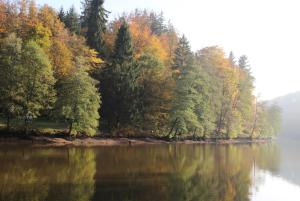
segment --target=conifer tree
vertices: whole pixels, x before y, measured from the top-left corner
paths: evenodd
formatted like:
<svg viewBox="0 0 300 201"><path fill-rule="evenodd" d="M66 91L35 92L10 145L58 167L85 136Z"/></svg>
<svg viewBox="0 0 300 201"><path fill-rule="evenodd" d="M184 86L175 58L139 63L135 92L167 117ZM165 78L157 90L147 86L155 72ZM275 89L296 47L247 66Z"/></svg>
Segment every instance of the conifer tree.
<svg viewBox="0 0 300 201"><path fill-rule="evenodd" d="M81 27L85 27L86 29L88 22L87 24L88 18L90 13L91 3L92 0L83 0L82 2L81 0L82 7L83 9L81 13L80 19L81 23Z"/></svg>
<svg viewBox="0 0 300 201"><path fill-rule="evenodd" d="M249 62L247 56L243 55L239 58L239 67L243 69L247 69L249 66Z"/></svg>
<svg viewBox="0 0 300 201"><path fill-rule="evenodd" d="M58 18L59 16L60 21L65 22L65 15L66 15L63 7L61 7L58 13Z"/></svg>
<svg viewBox="0 0 300 201"><path fill-rule="evenodd" d="M235 66L236 64L235 57L232 51L231 51L229 55L229 61L231 65L231 66Z"/></svg>
<svg viewBox="0 0 300 201"><path fill-rule="evenodd" d="M74 6L72 6L64 17L63 19L64 19L63 21L68 29L69 29L70 32L78 34L80 33L80 25L79 16L77 12L76 11Z"/></svg>
<svg viewBox="0 0 300 201"><path fill-rule="evenodd" d="M120 126L129 126L137 116L137 96L138 90L137 85L138 71L137 64L133 56L133 49L131 35L129 31L129 28L126 22L124 22L119 29L117 36L113 58L113 61L111 65L107 66L103 73L103 79L101 87L103 96L103 115L106 119L108 124L108 128L120 128Z"/></svg>
<svg viewBox="0 0 300 201"><path fill-rule="evenodd" d="M121 64L124 62L129 61L129 62L133 60L133 53L134 53L133 49L131 33L130 33L128 24L124 21L122 25L120 26L115 43L115 48L113 58L115 63Z"/></svg>
<svg viewBox="0 0 300 201"><path fill-rule="evenodd" d="M104 0L93 0L86 2L85 9L84 13L88 16L85 16L86 22L83 23L86 24L86 34L87 44L92 48L98 51L100 57L105 57L105 49L104 34L106 30L106 26L108 15L108 11L105 10L103 6L104 2Z"/></svg>
<svg viewBox="0 0 300 201"><path fill-rule="evenodd" d="M162 34L167 31L166 25L164 24L165 18L164 20L164 16L162 12L159 14L157 14L153 12L151 14L150 12L151 28L152 34L156 34L154 35L160 36Z"/></svg>
<svg viewBox="0 0 300 201"><path fill-rule="evenodd" d="M175 55L173 63L173 68L176 73L175 79L176 83L174 95L173 106L171 113L171 127L170 136L174 130L175 136L180 133L183 134L188 134L192 131L200 127L197 117L195 113L195 102L197 95L197 93L194 87L195 81L195 67L193 55L190 48L189 44L184 35L179 41L177 49L175 51Z"/></svg>

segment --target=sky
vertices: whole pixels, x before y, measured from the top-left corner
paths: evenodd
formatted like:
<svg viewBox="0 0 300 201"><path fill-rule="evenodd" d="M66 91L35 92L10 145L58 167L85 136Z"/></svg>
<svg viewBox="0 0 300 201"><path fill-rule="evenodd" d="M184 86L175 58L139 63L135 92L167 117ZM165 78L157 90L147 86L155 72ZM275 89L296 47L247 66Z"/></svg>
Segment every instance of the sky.
<svg viewBox="0 0 300 201"><path fill-rule="evenodd" d="M117 17L124 12L130 12L136 8L153 10L159 12L163 11L166 19L172 22L180 34L185 34L189 40L193 50L198 50L204 47L216 45L223 48L227 54L232 50L237 57L244 54L249 58L253 75L256 79L255 85L256 85L255 95L259 96L261 100L267 100L294 92L300 91L300 28L299 24L300 14L299 10L300 2L297 0L183 0L107 0L104 5L107 10L111 12L110 19ZM63 5L64 8L69 8L73 4L79 12L81 7L80 0L37 0L37 4L41 5L45 3L58 9Z"/></svg>

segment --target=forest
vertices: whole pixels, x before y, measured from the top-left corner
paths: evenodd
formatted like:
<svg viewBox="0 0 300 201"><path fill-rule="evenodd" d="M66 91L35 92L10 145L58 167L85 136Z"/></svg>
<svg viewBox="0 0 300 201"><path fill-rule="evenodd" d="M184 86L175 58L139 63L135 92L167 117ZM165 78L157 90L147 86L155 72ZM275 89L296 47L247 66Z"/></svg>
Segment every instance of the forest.
<svg viewBox="0 0 300 201"><path fill-rule="evenodd" d="M188 39L169 22L165 18L163 13L137 9L129 13L125 13L115 19L109 20L110 12L105 9L103 0L85 0L82 4L82 12L78 13L74 7L57 10L47 5L37 6L33 0L16 0L12 1L0 0L0 114L1 128L7 132L21 131L27 134L39 132L50 134L61 132L73 136L88 136L129 137L145 136L166 137L171 139L184 138L202 139L211 138L229 139L242 137L259 138L268 138L278 134L280 127L280 107L260 100L254 95L255 79L251 73L250 63L245 55L235 58L233 51L228 54L219 46L206 47L197 51L192 51Z"/></svg>

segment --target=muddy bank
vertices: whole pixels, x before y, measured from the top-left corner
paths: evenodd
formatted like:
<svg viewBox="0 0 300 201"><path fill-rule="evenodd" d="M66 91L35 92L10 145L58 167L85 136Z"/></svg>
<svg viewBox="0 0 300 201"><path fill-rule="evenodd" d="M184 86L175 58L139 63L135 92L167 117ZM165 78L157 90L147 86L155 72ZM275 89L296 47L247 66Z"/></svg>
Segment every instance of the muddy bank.
<svg viewBox="0 0 300 201"><path fill-rule="evenodd" d="M263 143L268 143L272 141L271 139L255 139L253 140L245 138L241 139L233 139L229 140L219 139L211 139L195 141L193 140L188 140L172 141L160 139L148 138L140 138L136 139L132 138L101 138L97 137L91 138L80 138L76 139L47 137L43 136L42 137L34 136L30 136L26 138L14 137L0 137L0 145L17 145L19 144L50 147L73 146L95 147L96 146L126 146L147 145L170 144L240 144Z"/></svg>

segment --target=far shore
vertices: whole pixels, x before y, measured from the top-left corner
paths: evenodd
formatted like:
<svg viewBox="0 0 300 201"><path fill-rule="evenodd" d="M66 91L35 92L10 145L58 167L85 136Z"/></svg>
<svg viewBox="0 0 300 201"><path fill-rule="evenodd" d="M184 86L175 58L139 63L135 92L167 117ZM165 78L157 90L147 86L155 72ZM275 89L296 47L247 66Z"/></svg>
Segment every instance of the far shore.
<svg viewBox="0 0 300 201"><path fill-rule="evenodd" d="M272 139L251 139L247 138L227 139L202 139L198 140L188 139L176 140L170 139L149 137L133 138L124 137L116 138L89 137L81 137L77 138L61 137L37 136L26 136L28 137L20 136L0 136L0 145L29 145L45 147L65 147L69 146L82 147L90 147L113 146L127 146L150 145L173 144L220 144L218 145L227 144L245 144L262 143L260 144L268 143L272 141Z"/></svg>

